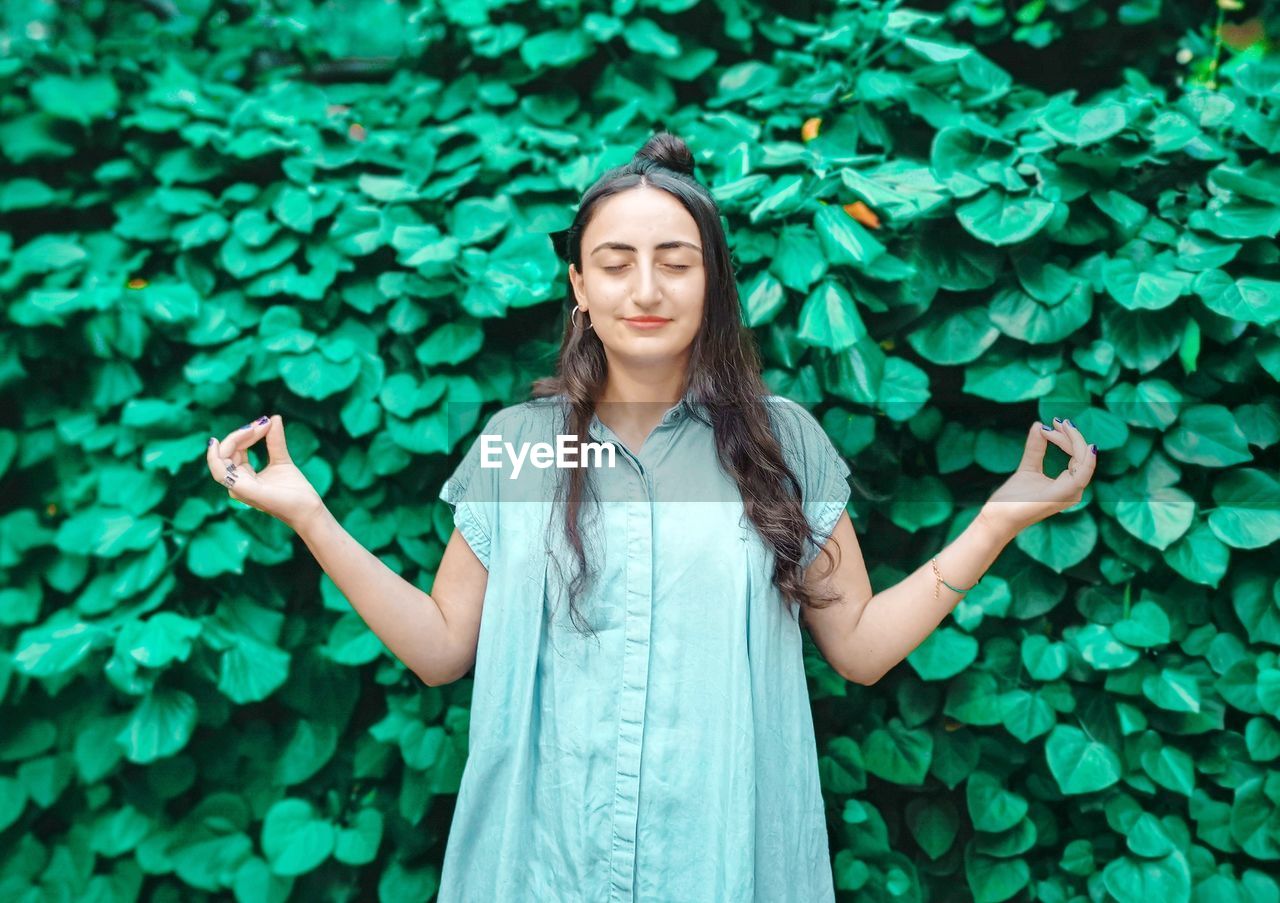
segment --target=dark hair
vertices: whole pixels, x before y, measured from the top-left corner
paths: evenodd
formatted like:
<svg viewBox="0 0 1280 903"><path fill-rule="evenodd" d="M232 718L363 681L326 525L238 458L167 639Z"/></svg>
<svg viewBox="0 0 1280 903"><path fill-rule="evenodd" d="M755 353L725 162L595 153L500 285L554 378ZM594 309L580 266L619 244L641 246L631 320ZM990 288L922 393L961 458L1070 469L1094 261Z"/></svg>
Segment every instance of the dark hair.
<svg viewBox="0 0 1280 903"><path fill-rule="evenodd" d="M628 163L605 172L584 194L570 227L552 236L561 257L581 271L581 238L599 202L622 192L647 185L671 193L689 212L699 228L707 277L703 321L691 348L684 396L709 415L720 463L740 488L746 514L775 554L773 580L787 604L826 608L836 597L812 597L805 587L801 558L805 544L817 544L800 502L801 485L784 460L783 451L770 426L766 397L769 393L760 376L760 360L752 334L743 322L730 252L717 205L706 188L694 178L695 159L683 139L664 131L653 135ZM566 433L582 443L605 385L607 365L603 346L584 313L582 329L573 324L574 295L571 289L566 300L566 316L556 375L533 381L533 397L565 395ZM589 567L577 520L588 482L585 468L565 468L557 500L566 502L565 533L579 568L568 586L571 619L582 632L582 620L575 601L585 588ZM836 562L823 548L833 569Z"/></svg>

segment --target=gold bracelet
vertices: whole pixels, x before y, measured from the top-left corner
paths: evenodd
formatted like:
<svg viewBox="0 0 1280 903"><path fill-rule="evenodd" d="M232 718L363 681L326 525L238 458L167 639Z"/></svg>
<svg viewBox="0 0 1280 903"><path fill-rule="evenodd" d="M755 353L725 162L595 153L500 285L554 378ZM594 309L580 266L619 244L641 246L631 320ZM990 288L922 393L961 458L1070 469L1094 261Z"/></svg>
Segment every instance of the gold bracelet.
<svg viewBox="0 0 1280 903"><path fill-rule="evenodd" d="M935 582L935 601L938 597L938 589L939 583L945 584L950 589L962 595L970 591L978 585L981 581L981 576L974 585L968 589L963 589L951 586L942 576L938 567L936 555L932 560L932 566L937 579Z"/></svg>

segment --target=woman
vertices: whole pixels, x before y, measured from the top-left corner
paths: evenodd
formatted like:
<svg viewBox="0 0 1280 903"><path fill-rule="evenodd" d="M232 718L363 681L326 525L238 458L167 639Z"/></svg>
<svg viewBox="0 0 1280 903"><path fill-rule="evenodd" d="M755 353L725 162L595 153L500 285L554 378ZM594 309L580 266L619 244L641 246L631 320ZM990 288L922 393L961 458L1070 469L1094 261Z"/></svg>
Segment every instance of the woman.
<svg viewBox="0 0 1280 903"><path fill-rule="evenodd" d="M1019 530L1077 502L1094 469L1093 451L1073 425L1032 427L1022 464L956 540L905 580L874 597L846 507L849 469L810 413L766 390L740 308L721 219L684 142L663 132L587 191L572 225L558 236L573 290L556 376L534 384L533 399L495 413L439 494L454 510L455 526L429 596L399 578L343 531L289 459L282 420L267 417L209 446L208 469L233 495L290 523L373 631L428 685L452 681L474 669L470 746L443 866L440 901L818 901L835 899L802 650L802 623L832 666L849 680L872 684L924 640L986 568ZM531 466L530 447L571 437L560 467ZM1039 467L1049 441L1071 455L1070 471L1050 480ZM255 474L244 451L265 437L270 465Z"/></svg>

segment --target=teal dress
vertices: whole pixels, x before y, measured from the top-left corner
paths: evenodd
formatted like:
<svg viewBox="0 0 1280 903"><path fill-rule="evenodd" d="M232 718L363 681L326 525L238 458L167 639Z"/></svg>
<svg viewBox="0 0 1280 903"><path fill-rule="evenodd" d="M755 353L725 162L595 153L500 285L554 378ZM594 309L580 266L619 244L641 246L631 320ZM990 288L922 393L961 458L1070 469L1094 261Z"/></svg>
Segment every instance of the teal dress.
<svg viewBox="0 0 1280 903"><path fill-rule="evenodd" d="M582 537L601 574L577 604L597 635L580 635L569 618L563 589L575 566L554 501L557 470L485 452L478 437L439 494L453 509L456 527L489 570L474 670L469 749L445 852L439 903L621 901L819 903L835 899L797 606L785 605L770 579L773 556L745 515L739 489L717 461L712 427L698 418L700 406L686 398L670 408L634 455L597 416L591 421L590 439L614 447L614 464L590 469L597 500L583 506ZM775 435L800 483L805 512L820 536L828 536L848 501L847 466L815 418L799 404L772 394L765 399ZM561 395L504 407L481 430L513 444L554 441L566 421ZM818 557L819 545L806 549L806 564Z"/></svg>

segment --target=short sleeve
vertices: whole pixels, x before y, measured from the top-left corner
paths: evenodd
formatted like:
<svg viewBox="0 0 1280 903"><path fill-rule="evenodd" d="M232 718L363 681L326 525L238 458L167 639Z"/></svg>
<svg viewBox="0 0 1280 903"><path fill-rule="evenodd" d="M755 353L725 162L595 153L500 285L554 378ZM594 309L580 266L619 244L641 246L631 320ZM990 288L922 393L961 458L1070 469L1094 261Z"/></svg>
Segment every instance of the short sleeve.
<svg viewBox="0 0 1280 903"><path fill-rule="evenodd" d="M800 404L780 396L771 396L770 400L779 439L786 459L802 486L802 505L817 540L817 544L807 544L801 558L802 567L807 569L817 558L847 505L851 493L847 478L852 471L815 417Z"/></svg>
<svg viewBox="0 0 1280 903"><path fill-rule="evenodd" d="M493 535L496 525L500 466L493 466L492 455L489 460L489 466L482 466L485 462L483 437L497 435L510 440L509 431L512 423L511 412L509 408L492 415L470 445L467 451L439 492L438 497L449 505L453 513L455 526L484 566L489 569Z"/></svg>

